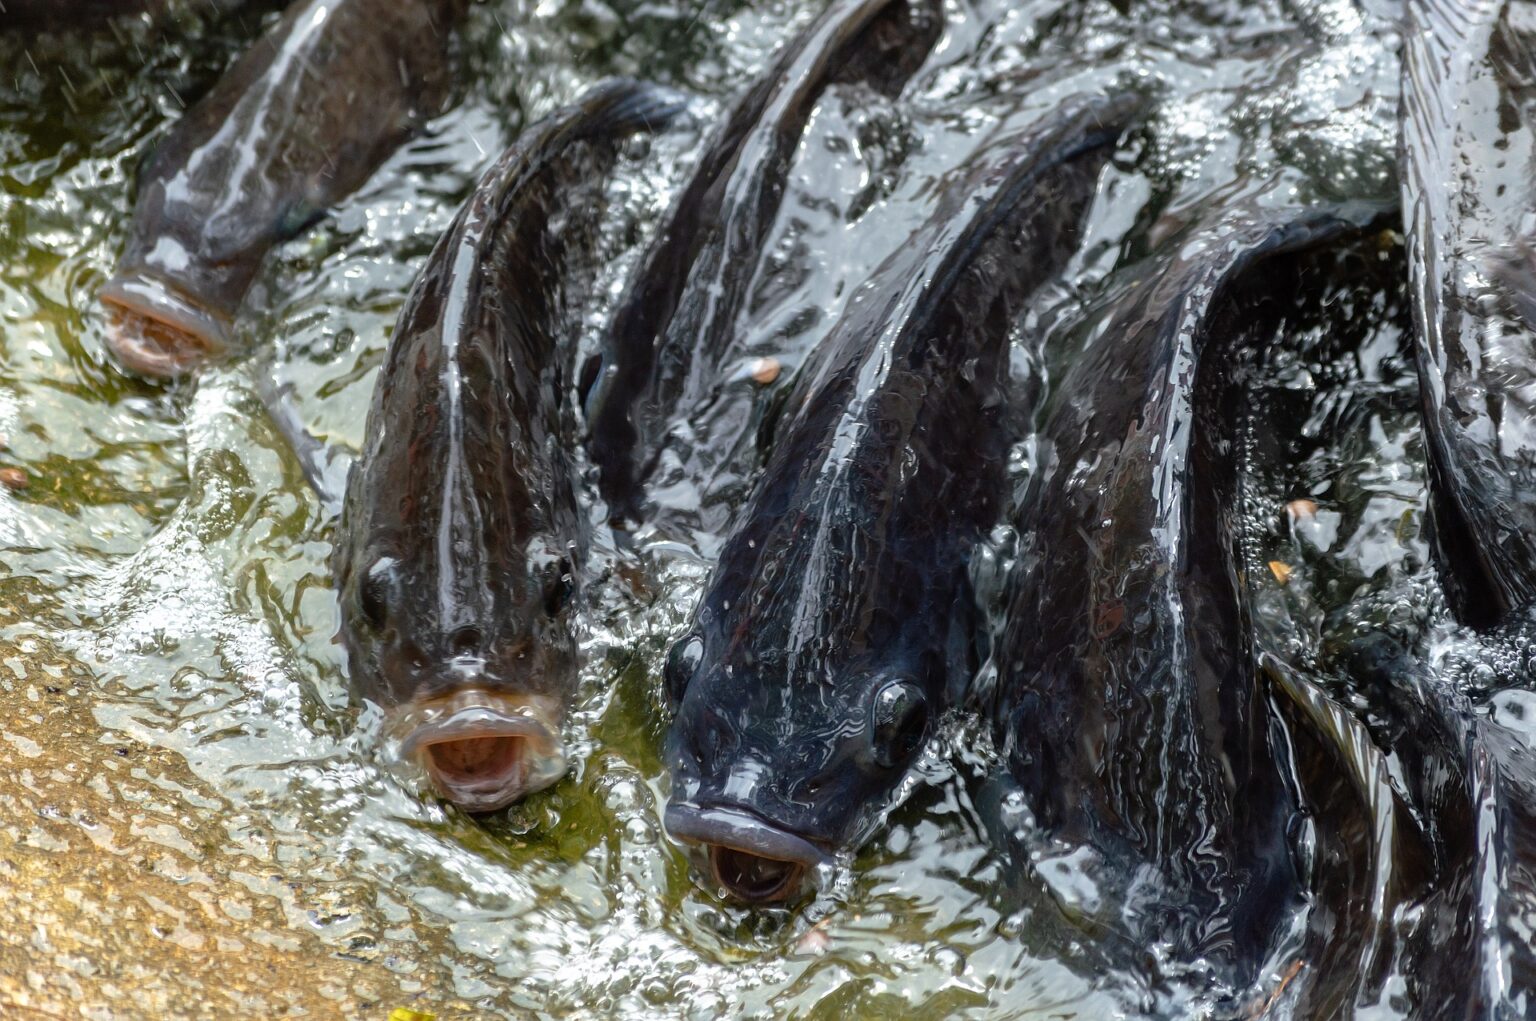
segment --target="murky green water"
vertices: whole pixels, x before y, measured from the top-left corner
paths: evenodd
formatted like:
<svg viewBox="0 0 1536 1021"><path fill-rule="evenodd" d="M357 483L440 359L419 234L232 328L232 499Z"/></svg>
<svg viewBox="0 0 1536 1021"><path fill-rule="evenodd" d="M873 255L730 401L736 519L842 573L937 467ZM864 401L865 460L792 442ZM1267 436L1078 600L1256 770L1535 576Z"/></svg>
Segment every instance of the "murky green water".
<svg viewBox="0 0 1536 1021"><path fill-rule="evenodd" d="M105 360L94 294L122 243L135 160L260 28L260 18L192 12L164 30L131 21L94 33L0 41L0 465L24 468L30 488L0 494L0 749L0 882L12 904L0 935L0 1015L23 1006L67 1017L378 1016L403 1005L449 1017L1106 1017L1146 1010L1147 995L1130 976L1095 974L1044 898L1011 895L971 805L975 785L993 768L972 724L957 719L925 760L907 799L834 889L798 912L738 909L706 890L661 832L659 660L703 580L728 509L699 515L686 489L624 573L606 543L574 736L577 766L554 790L483 822L445 808L374 752L375 715L349 703L328 568L331 526L256 396L258 382L284 385L307 428L342 449L355 449L392 320L416 269L480 171L522 125L610 73L643 74L692 90L703 113L721 108L819 3L791 0L761 6L549 0L478 6L467 34L463 99L325 223L276 254L250 303L244 357L171 389L127 379ZM1156 84L1163 102L1107 176L1082 255L1016 340L1023 360L1156 239L1160 221L1273 177L1311 198L1393 198L1397 65L1388 3L1018 2L949 2L946 36L899 103L834 87L813 119L779 224L754 349L793 364L831 323L852 288L926 213L926 199L1006 111L1121 79ZM1331 346L1325 321L1256 383L1301 424L1283 462L1250 468L1254 557L1293 564L1300 620L1424 585L1423 470L1400 303L1369 273L1341 282L1336 310L1351 344ZM695 138L684 132L634 153L620 179L605 302L686 170ZM1285 528L1284 502L1305 495L1321 510L1298 538ZM589 344L607 307L589 314Z"/></svg>

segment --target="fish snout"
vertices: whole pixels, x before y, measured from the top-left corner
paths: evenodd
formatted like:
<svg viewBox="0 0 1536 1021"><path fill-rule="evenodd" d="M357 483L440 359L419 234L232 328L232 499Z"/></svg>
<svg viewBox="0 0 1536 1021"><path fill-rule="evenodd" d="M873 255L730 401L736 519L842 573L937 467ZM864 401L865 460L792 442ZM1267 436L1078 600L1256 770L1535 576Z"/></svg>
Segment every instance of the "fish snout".
<svg viewBox="0 0 1536 1021"><path fill-rule="evenodd" d="M557 710L540 700L519 697L477 688L409 706L395 730L402 735L398 758L419 763L441 796L470 813L491 813L557 781L566 770L566 757L559 731Z"/></svg>
<svg viewBox="0 0 1536 1021"><path fill-rule="evenodd" d="M225 353L230 346L231 327L226 317L152 277L134 274L115 277L101 288L98 297L109 313L105 342L118 361L126 370L151 378L173 378Z"/></svg>
<svg viewBox="0 0 1536 1021"><path fill-rule="evenodd" d="M790 900L803 890L807 880L818 867L832 864L832 856L814 843L741 809L706 807L674 802L666 807L664 825L672 840L701 849L713 880L736 899L750 903L769 903Z"/></svg>

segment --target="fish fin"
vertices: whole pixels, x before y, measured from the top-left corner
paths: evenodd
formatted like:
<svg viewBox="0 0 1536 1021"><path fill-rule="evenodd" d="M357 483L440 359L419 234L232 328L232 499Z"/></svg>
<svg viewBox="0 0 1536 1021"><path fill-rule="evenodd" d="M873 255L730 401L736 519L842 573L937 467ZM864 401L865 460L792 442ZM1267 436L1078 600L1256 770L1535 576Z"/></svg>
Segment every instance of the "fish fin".
<svg viewBox="0 0 1536 1021"><path fill-rule="evenodd" d="M258 374L254 384L254 389L279 433L286 439L304 475L329 517L336 518L340 513L351 461L343 451L316 438L303 425L291 400L292 384L277 385L263 374Z"/></svg>

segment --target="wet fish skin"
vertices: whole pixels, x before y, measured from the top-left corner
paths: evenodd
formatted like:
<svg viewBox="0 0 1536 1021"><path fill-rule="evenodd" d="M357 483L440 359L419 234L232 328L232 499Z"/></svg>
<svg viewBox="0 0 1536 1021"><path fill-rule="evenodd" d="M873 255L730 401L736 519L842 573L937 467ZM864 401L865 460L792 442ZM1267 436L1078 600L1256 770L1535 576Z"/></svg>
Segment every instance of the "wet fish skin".
<svg viewBox="0 0 1536 1021"><path fill-rule="evenodd" d="M1321 664L1315 654L1316 628L1327 612L1311 602L1320 587L1305 567L1310 557L1300 536L1317 512L1312 500L1284 501L1283 514L1291 519L1292 554L1273 548L1270 510L1295 491L1279 480L1294 479L1316 451L1349 446L1348 432L1366 429L1377 395L1350 385L1347 399L1336 405L1316 391L1283 386L1283 367L1297 357L1327 363L1350 354L1406 319L1406 295L1396 299L1406 268L1401 249L1383 250L1384 235L1368 233L1298 257L1299 285L1274 331L1217 353L1223 369L1198 395L1236 464L1234 548L1251 660L1259 673L1283 755L1276 758L1300 809L1292 830L1303 900L1288 937L1280 939L1243 1016L1345 1017L1382 1001L1390 975L1424 976L1438 960L1404 965L1401 917L1424 900L1423 878L1432 866L1415 808L1397 788L1392 761L1357 713L1328 695L1329 691L1358 690ZM1389 299L1366 310L1341 297L1382 292L1392 287ZM1325 399L1330 406L1328 423L1319 429L1307 419ZM1271 565L1294 562L1297 579Z"/></svg>
<svg viewBox="0 0 1536 1021"><path fill-rule="evenodd" d="M1368 622L1364 628L1343 629L1330 636L1330 659L1352 678L1370 704L1378 745L1391 751L1426 842L1416 925L1402 936L1401 956L1416 1017L1478 1021L1524 1016L1536 992L1536 949L1527 937L1536 921L1536 765L1524 740L1480 708L1431 666L1421 645Z"/></svg>
<svg viewBox="0 0 1536 1021"><path fill-rule="evenodd" d="M1472 0L1456 3L1410 0L1405 9L1400 165L1430 484L1432 532L1443 585L1460 620L1483 629L1519 628L1536 598L1536 405L1536 282L1532 259L1536 204L1529 173L1536 116L1536 23L1530 4ZM1444 865L1443 896L1458 923L1436 933L1433 942L1467 965L1474 987L1465 1001L1448 992L1436 1017L1501 1017L1529 1011L1536 968L1528 937L1536 918L1536 770L1516 738L1473 708L1465 696L1406 667L1394 672L1394 707L1411 723L1401 747L1413 783L1427 786L1421 796Z"/></svg>
<svg viewBox="0 0 1536 1021"><path fill-rule="evenodd" d="M81 19L94 20L137 13L143 10L157 8L164 0L0 0L0 31L10 28L32 28L44 25L60 26L73 23L78 24Z"/></svg>
<svg viewBox="0 0 1536 1021"><path fill-rule="evenodd" d="M765 469L720 558L686 635L674 646L666 677L677 708L665 745L673 786L666 825L693 840L775 858L784 833L828 852L860 842L928 737L930 726L973 670L967 559L977 540L998 521L1006 455L1005 396L1009 358L1008 334L1033 291L1064 265L1104 165L1138 104L1132 97L1071 100L1041 124L1007 126L964 174L938 195L934 217L876 272L796 378ZM752 820L759 838L720 830L713 838L698 817L713 810Z"/></svg>
<svg viewBox="0 0 1536 1021"><path fill-rule="evenodd" d="M1444 584L1462 621L1486 628L1536 600L1536 355L1530 311L1536 291L1527 256L1536 233L1536 191L1529 180L1536 118L1536 23L1529 5L1488 0L1411 0L1405 6L1401 174L1415 318L1415 336L1431 482L1433 535Z"/></svg>
<svg viewBox="0 0 1536 1021"><path fill-rule="evenodd" d="M137 15L145 13L157 18L176 5L174 0L0 0L0 32L10 29L73 29L88 27L111 18ZM203 6L223 12L233 10L248 4L251 0L196 0Z"/></svg>
<svg viewBox="0 0 1536 1021"><path fill-rule="evenodd" d="M1006 621L992 654L1000 675L989 697L998 741L1035 823L1054 838L1091 848L1128 885L1122 922L1133 945L1171 945L1182 959L1225 963L1244 984L1263 960L1284 912L1296 908L1296 875L1286 830L1296 806L1280 775L1286 752L1272 743L1269 717L1249 649L1229 519L1235 474L1223 427L1198 389L1218 384L1227 367L1220 353L1283 317L1295 279L1279 256L1334 240L1376 215L1375 208L1265 212L1241 205L1155 259L1107 304L1108 321L1093 323L1091 345L1073 357L1040 430L1045 463L1031 482L1016 521L1022 549L1008 582ZM1148 887L1148 864L1159 878Z"/></svg>
<svg viewBox="0 0 1536 1021"><path fill-rule="evenodd" d="M188 111L151 153L141 173L127 244L114 274L99 293L112 319L106 341L124 368L150 376L175 376L230 347L234 318L269 249L312 224L324 210L359 187L388 155L446 104L450 93L450 41L468 0L295 0L278 23L224 74L212 91Z"/></svg>
<svg viewBox="0 0 1536 1021"><path fill-rule="evenodd" d="M1341 406L1313 391L1284 386L1284 368L1299 353L1289 337L1242 347L1219 415L1241 452L1237 494L1242 582L1252 643L1290 759L1289 774L1306 819L1298 840L1306 890L1305 933L1267 973L1294 975L1274 1016L1341 1017L1370 1012L1391 1001L1423 1019L1524 1016L1518 997L1529 995L1536 953L1519 934L1536 916L1531 768L1497 752L1511 746L1505 728L1475 710L1433 649L1431 621L1440 611L1411 571L1391 587L1329 611L1316 601L1324 589L1317 574L1279 586L1267 565L1270 521L1254 521L1252 509L1274 507L1277 499L1320 451L1341 449L1372 428L1385 396L1351 383ZM1301 300L1287 315L1281 331L1301 329L1318 340L1302 357L1326 362L1407 319L1407 289L1361 315L1338 295L1378 292L1406 278L1406 254L1383 252L1377 235L1304 257ZM1327 425L1306 424L1322 400L1330 405ZM1303 565L1313 556L1296 533L1295 557ZM1504 648L1524 648L1524 635L1500 635ZM1352 709L1335 702L1323 690L1349 692Z"/></svg>
<svg viewBox="0 0 1536 1021"><path fill-rule="evenodd" d="M937 38L943 18L931 0L835 0L820 17L788 44L717 129L621 300L587 396L588 449L599 470L599 489L616 519L639 519L643 513L645 477L664 442L675 410L697 406L713 385L738 329L755 265L781 204L787 174L810 115L829 83L858 80L889 94L898 91Z"/></svg>
<svg viewBox="0 0 1536 1021"><path fill-rule="evenodd" d="M333 562L341 603L343 636L358 694L385 707L423 705L470 689L524 701L554 735L577 680L573 612L586 544L585 519L576 505L576 469L569 452L576 435L568 399L570 316L565 307L564 270L583 249L601 203L603 178L624 138L662 127L682 109L675 96L634 82L620 81L593 88L578 102L533 126L494 164L434 249L403 306L370 410L364 448L350 475Z"/></svg>

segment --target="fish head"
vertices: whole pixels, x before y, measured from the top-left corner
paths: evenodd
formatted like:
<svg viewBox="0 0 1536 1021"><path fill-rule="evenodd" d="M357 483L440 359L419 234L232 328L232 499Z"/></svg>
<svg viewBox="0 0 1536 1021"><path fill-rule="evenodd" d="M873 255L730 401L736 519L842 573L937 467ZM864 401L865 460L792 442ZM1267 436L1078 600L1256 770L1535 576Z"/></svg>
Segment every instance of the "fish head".
<svg viewBox="0 0 1536 1021"><path fill-rule="evenodd" d="M520 557L495 557L495 570L483 570L475 592L455 591L437 567L437 559L406 543L367 543L355 565L344 555L339 571L342 631L354 683L362 695L385 707L389 743L399 757L419 764L442 796L470 812L492 812L556 781L565 772L566 760L560 731L578 665L571 609L576 581L573 553L541 548ZM483 548L472 552L482 566L491 559Z"/></svg>
<svg viewBox="0 0 1536 1021"><path fill-rule="evenodd" d="M752 655L743 644L712 661L709 634L694 632L673 646L666 667L666 684L676 711L664 751L673 786L664 821L671 837L701 850L713 881L736 898L750 902L786 901L802 891L814 870L862 841L926 742L936 693L928 682L932 664L902 664L899 657L870 656L827 657L808 667L782 655Z"/></svg>
<svg viewBox="0 0 1536 1021"><path fill-rule="evenodd" d="M556 388L545 373L516 373L506 332L476 326L445 333L438 289L453 288L427 271L426 286L409 301L376 391L363 449L352 470L340 519L334 566L340 601L341 631L357 693L385 707L392 748L423 767L441 795L470 812L491 812L555 781L566 767L560 732L577 681L576 610L584 535L556 418L547 409Z"/></svg>

